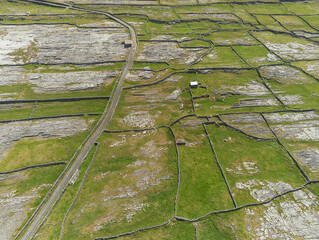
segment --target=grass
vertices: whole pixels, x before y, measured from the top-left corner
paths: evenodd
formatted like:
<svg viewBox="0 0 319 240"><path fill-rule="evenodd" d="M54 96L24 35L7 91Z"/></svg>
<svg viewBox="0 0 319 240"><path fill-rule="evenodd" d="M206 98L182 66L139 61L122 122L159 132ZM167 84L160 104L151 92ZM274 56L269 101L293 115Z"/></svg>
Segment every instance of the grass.
<svg viewBox="0 0 319 240"><path fill-rule="evenodd" d="M229 4L225 4L223 3L221 4L215 4L208 6L195 6L179 7L175 8L176 12L179 13L230 13L232 12L232 8Z"/></svg>
<svg viewBox="0 0 319 240"><path fill-rule="evenodd" d="M258 43L255 39L251 37L247 31L242 30L240 31L218 31L214 32L209 36L207 36L203 37L207 40L210 40L214 42L214 44L219 45L226 45L243 44L241 43L248 44L258 44Z"/></svg>
<svg viewBox="0 0 319 240"><path fill-rule="evenodd" d="M222 23L218 25L221 27L220 28L224 30L239 30L243 29L243 26L239 23Z"/></svg>
<svg viewBox="0 0 319 240"><path fill-rule="evenodd" d="M30 103L32 104L5 104L3 109L0 110L0 121L18 119L29 118L30 115L33 110L34 106L34 104ZM2 107L1 104L0 107ZM8 107L7 109L5 108Z"/></svg>
<svg viewBox="0 0 319 240"><path fill-rule="evenodd" d="M300 186L306 182L292 160L284 150L277 142L272 140L259 142L257 140L251 139L242 134L223 126L209 125L207 128L220 163L230 186L230 187L238 206L242 205L257 202L249 193L249 189L240 189L236 187L236 183L244 183L250 180L256 179L263 182L267 181L272 182L277 182L282 181L289 184L295 188ZM254 162L259 170L256 172L250 172L244 168L244 162ZM242 174L237 174L235 170L239 167L242 168ZM224 139L227 139L231 137L230 141L225 142Z"/></svg>
<svg viewBox="0 0 319 240"><path fill-rule="evenodd" d="M55 115L59 115L78 114L89 113L103 113L108 101L107 99L103 99L99 100L86 100L67 102L61 102L37 103L37 107L32 117L57 116Z"/></svg>
<svg viewBox="0 0 319 240"><path fill-rule="evenodd" d="M259 14L290 14L290 13L284 6L279 3L280 4L251 4L247 5L247 11L251 13Z"/></svg>
<svg viewBox="0 0 319 240"><path fill-rule="evenodd" d="M282 4L286 7L291 11L298 15L317 14L319 13L319 6L318 2L314 1L311 1L307 2L293 2L295 3L289 2L283 2Z"/></svg>
<svg viewBox="0 0 319 240"><path fill-rule="evenodd" d="M297 61L292 63L291 65L299 68L317 78L319 78L319 72L317 70L316 66L319 65L319 61L313 60L315 61ZM305 73L304 75L306 75ZM310 78L309 76L308 78Z"/></svg>
<svg viewBox="0 0 319 240"><path fill-rule="evenodd" d="M136 15L132 15L126 14L128 15L123 14L125 15L118 15L118 17L132 25L136 31L137 34L146 34L146 30L145 26L148 19L146 16Z"/></svg>
<svg viewBox="0 0 319 240"><path fill-rule="evenodd" d="M138 129L153 126L168 125L177 119L185 115L193 113L191 99L188 89L190 80L194 79L194 73L190 74L175 74L167 80L155 85L134 89L126 90L122 92L121 99L113 119L108 128L111 129ZM151 116L149 121L141 127L140 124L135 123L129 124L131 123L125 124L123 121L129 114L140 111ZM176 90L181 94L175 99L171 97Z"/></svg>
<svg viewBox="0 0 319 240"><path fill-rule="evenodd" d="M300 18L296 16L277 15L273 17L278 21L285 27L289 30L292 31L305 31L309 32L316 33L316 31L310 27Z"/></svg>
<svg viewBox="0 0 319 240"><path fill-rule="evenodd" d="M212 29L219 29L219 25L217 23L205 20L201 21L193 21L188 23L188 24L192 30L201 29L205 29L203 30L208 31Z"/></svg>
<svg viewBox="0 0 319 240"><path fill-rule="evenodd" d="M147 25L147 31L148 33L157 34L177 33L183 33L181 34L190 33L191 31L186 23L178 23L170 25L159 23L152 22L148 22Z"/></svg>
<svg viewBox="0 0 319 240"><path fill-rule="evenodd" d="M185 41L180 43L180 47L192 47L190 48L203 47L207 48L211 47L211 44L208 42L201 40L194 40L190 41Z"/></svg>
<svg viewBox="0 0 319 240"><path fill-rule="evenodd" d="M248 62L250 66L255 67L257 67L263 65L278 63L282 63L282 61L274 55L269 52L264 46L260 45L256 46L234 46L234 49Z"/></svg>
<svg viewBox="0 0 319 240"><path fill-rule="evenodd" d="M154 71L160 71L165 69L169 67L170 66L166 63L146 63L135 61L134 62L132 68L133 69L150 69Z"/></svg>
<svg viewBox="0 0 319 240"><path fill-rule="evenodd" d="M1 171L8 171L21 168L32 165L54 162L59 162L64 161L68 162L82 142L86 137L94 125L96 121L90 122L97 119L97 117L87 117L86 120L88 124L88 130L79 133L70 137L58 138L43 139L32 137L34 138L25 138L20 140L16 142L11 150L5 154L5 157L1 160L0 165Z"/></svg>
<svg viewBox="0 0 319 240"><path fill-rule="evenodd" d="M215 47L212 51L202 58L203 60L200 62L191 67L195 69L200 68L239 68L250 67L229 47Z"/></svg>
<svg viewBox="0 0 319 240"><path fill-rule="evenodd" d="M178 146L181 176L180 187L177 205L177 215L191 219L197 218L210 212L219 210L232 208L233 205L226 186L211 149L207 138L201 125L195 128L183 127L174 124L173 129L178 140L179 139L184 139L193 146Z"/></svg>
<svg viewBox="0 0 319 240"><path fill-rule="evenodd" d="M256 17L261 24L265 25L268 29L272 30L277 31L287 32L288 31L284 28L276 21L271 16L267 15L256 15Z"/></svg>
<svg viewBox="0 0 319 240"><path fill-rule="evenodd" d="M20 99L31 100L43 99L66 98L88 97L109 96L110 96L113 87L115 83L115 81L112 82L112 83L108 85L104 85L91 89L78 91L74 91L58 93L55 92L51 93L37 93L33 91L32 87L28 84L20 84L9 86L0 86L0 93L18 93L18 95L14 96L14 100Z"/></svg>
<svg viewBox="0 0 319 240"><path fill-rule="evenodd" d="M262 117L259 113L244 113L240 114L226 115L221 115L220 118L229 125L233 127L237 128L248 134L261 138L274 138L274 136L270 130L269 129L266 123ZM220 119L216 120L212 120L214 121L218 123L219 123ZM254 119L253 121L251 120Z"/></svg>
<svg viewBox="0 0 319 240"><path fill-rule="evenodd" d="M93 165L77 201L74 206L66 223L65 236L66 239L87 239L88 237L109 236L165 222L173 216L175 194L177 181L176 176L177 171L176 166L176 155L172 137L168 129L160 129L156 131L143 132L137 133L103 134L99 141L100 145L95 161ZM119 142L119 146L113 145ZM138 208L133 211L133 207ZM149 155L146 151L150 151ZM146 176L150 176L149 180Z"/></svg>
<svg viewBox="0 0 319 240"><path fill-rule="evenodd" d="M289 83L284 83L272 80L267 80L267 82L271 89L275 92L279 92L281 94L277 94L280 99L284 102L285 102L285 96L297 96L299 100L297 101L288 101L286 105L290 107L292 109L306 109L317 108L318 106L318 93L319 95L318 82L314 80L313 80L307 83L303 83L301 84L296 81L297 82L291 84L288 82Z"/></svg>
<svg viewBox="0 0 319 240"><path fill-rule="evenodd" d="M319 20L317 16L318 15L313 15L315 16L303 16L303 20L304 18L311 26L316 28L317 30L319 27Z"/></svg>
<svg viewBox="0 0 319 240"><path fill-rule="evenodd" d="M246 12L247 5L235 4L233 5L234 9L234 13L242 19L244 23L249 23L253 25L258 25L258 23L254 17L248 14L247 10Z"/></svg>
<svg viewBox="0 0 319 240"><path fill-rule="evenodd" d="M182 1L176 0L161 0L161 2L159 3L166 5L171 5L175 6L182 5L192 5L197 4L196 0L187 0L180 2Z"/></svg>
<svg viewBox="0 0 319 240"><path fill-rule="evenodd" d="M179 239L188 240L193 240L195 236L195 231L194 227L191 223L176 221L172 221L171 223L162 227L142 232L139 232L135 234L125 237L121 239L128 240L134 239L143 240L155 240L159 239L164 240L181 240Z"/></svg>

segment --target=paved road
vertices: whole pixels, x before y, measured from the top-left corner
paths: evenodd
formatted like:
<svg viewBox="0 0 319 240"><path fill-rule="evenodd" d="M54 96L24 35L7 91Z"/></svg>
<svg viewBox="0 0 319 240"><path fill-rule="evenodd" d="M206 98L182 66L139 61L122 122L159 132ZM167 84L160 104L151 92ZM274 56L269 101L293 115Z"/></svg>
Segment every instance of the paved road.
<svg viewBox="0 0 319 240"><path fill-rule="evenodd" d="M32 238L36 232L47 215L49 211L53 206L59 196L67 185L74 172L79 168L80 164L85 158L105 128L111 120L120 99L121 92L124 79L128 72L130 67L132 64L136 53L137 47L136 33L133 27L124 21L108 13L93 10L85 9L74 7L70 7L72 9L106 15L108 17L118 22L129 29L133 43L124 67L122 70L121 75L116 86L116 88L112 95L110 99L110 103L107 111L93 133L85 144L72 164L69 169L63 177L52 194L44 204L32 221L26 229L21 237L22 240L28 240ZM32 2L38 4L53 6L58 7L69 7L68 5L59 4L52 2L40 0L41 1L33 0L24 0L27 2Z"/></svg>

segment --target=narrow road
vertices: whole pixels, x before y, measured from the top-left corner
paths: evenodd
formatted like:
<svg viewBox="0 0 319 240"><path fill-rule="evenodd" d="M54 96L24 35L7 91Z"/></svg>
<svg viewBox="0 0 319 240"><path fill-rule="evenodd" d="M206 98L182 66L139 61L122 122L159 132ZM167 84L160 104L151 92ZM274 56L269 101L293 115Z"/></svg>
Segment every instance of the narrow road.
<svg viewBox="0 0 319 240"><path fill-rule="evenodd" d="M125 27L129 29L131 37L133 43L124 67L118 80L115 91L113 91L113 94L110 99L110 103L108 108L105 114L102 118L95 130L91 135L83 147L78 154L73 163L63 177L52 194L39 210L37 214L35 215L33 220L26 228L23 234L20 239L25 240L32 239L35 234L47 215L49 211L53 206L74 173L79 167L81 162L83 161L105 128L111 120L117 106L119 102L122 88L122 85L131 65L132 65L136 52L137 48L137 44L136 33L133 27L126 22L108 13L94 10L80 8L74 7L70 7L69 5L46 1L40 0L22 0L28 2L55 7L60 7L65 8L67 7L71 9L94 13L98 14L102 14L116 21ZM19 239L19 236L15 237Z"/></svg>

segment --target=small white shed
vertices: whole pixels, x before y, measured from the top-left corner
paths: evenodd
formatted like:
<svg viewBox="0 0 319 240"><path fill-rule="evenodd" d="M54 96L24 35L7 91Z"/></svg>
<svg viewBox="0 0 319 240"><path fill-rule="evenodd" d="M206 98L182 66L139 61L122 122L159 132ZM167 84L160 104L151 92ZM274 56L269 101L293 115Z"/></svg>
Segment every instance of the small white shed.
<svg viewBox="0 0 319 240"><path fill-rule="evenodd" d="M190 83L190 87L193 88L197 88L199 84L198 83L197 81L191 81Z"/></svg>

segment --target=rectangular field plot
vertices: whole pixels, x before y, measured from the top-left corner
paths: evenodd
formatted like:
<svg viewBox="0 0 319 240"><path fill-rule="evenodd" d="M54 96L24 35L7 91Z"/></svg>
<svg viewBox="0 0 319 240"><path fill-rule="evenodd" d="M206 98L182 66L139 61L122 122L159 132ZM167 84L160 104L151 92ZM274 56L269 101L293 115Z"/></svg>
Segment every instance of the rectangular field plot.
<svg viewBox="0 0 319 240"><path fill-rule="evenodd" d="M260 45L256 46L234 46L234 48L241 57L246 60L246 61L249 65L253 67L257 67L262 65L278 63L282 63L282 62L277 56L272 53L269 52L264 46Z"/></svg>
<svg viewBox="0 0 319 240"><path fill-rule="evenodd" d="M267 31L261 32L254 32L253 35L259 40L264 43L267 48L275 53L280 57L287 61L300 60L310 60L319 58L319 46L311 41L301 38L294 37L288 34L277 34Z"/></svg>
<svg viewBox="0 0 319 240"><path fill-rule="evenodd" d="M282 147L274 140L260 141L251 139L240 133L224 126L208 125L207 129L210 135L211 140L222 168L228 181L232 192L238 206L260 201L265 201L278 194L294 188L301 186L305 181L300 172L292 160Z"/></svg>
<svg viewBox="0 0 319 240"><path fill-rule="evenodd" d="M219 168L217 164L202 125L194 127L184 127L177 124L173 126L173 130L177 139L177 142L185 143L185 145L178 145L180 168L180 185L177 206L177 215L183 217L191 219L197 218L210 212L225 209L229 209L233 207L233 204Z"/></svg>
<svg viewBox="0 0 319 240"><path fill-rule="evenodd" d="M1 175L0 206L1 227L0 231L2 239L13 239L23 225L32 214L35 209L40 203L52 185L61 173L65 167L65 165L60 165L58 166L54 166L35 169L31 169L15 173Z"/></svg>
<svg viewBox="0 0 319 240"><path fill-rule="evenodd" d="M310 179L318 179L319 163L319 150L318 146L319 136L319 116L318 111L303 111L299 112L290 112L274 113L264 114L274 132L276 133L279 138L299 163Z"/></svg>
<svg viewBox="0 0 319 240"><path fill-rule="evenodd" d="M297 30L309 32L316 33L318 33L315 29L311 28L307 23L300 18L296 16L277 15L275 16L273 16L277 21L281 23L284 27L290 31L297 31Z"/></svg>
<svg viewBox="0 0 319 240"><path fill-rule="evenodd" d="M149 131L114 133L103 133L99 141L99 149L95 159L78 198L74 205L66 222L66 227L64 233L64 237L68 239L97 237L101 236L110 236L126 232L167 222L174 214L174 204L177 188L177 160L175 147L173 138L170 132L166 127L161 129Z"/></svg>
<svg viewBox="0 0 319 240"><path fill-rule="evenodd" d="M121 42L129 38L128 33L122 30L107 28L79 28L72 26L60 24L52 25L38 25L26 25L0 25L0 32L5 33L0 35L0 44L5 47L0 50L0 64L9 64L13 65L30 63L55 64L66 64L71 63L75 64L88 63L97 63L108 61L121 60L125 59L127 52ZM19 41L16 39L24 39Z"/></svg>
<svg viewBox="0 0 319 240"><path fill-rule="evenodd" d="M255 70L212 70L204 74L198 74L196 78L202 85L202 86L207 88L208 97L194 99L195 108L197 114L210 116L217 113L230 112L255 111L263 109L282 109L280 104L267 88L262 81Z"/></svg>
<svg viewBox="0 0 319 240"><path fill-rule="evenodd" d="M218 32L214 32L210 35L204 37L205 39L213 41L215 45L241 45L239 44L251 45L258 44L258 43L254 38L249 35L247 31L216 31Z"/></svg>
<svg viewBox="0 0 319 240"><path fill-rule="evenodd" d="M0 107L0 121L10 120L17 119L24 119L29 118L29 117L33 110L34 106L34 104L32 103L25 103L23 104L1 104Z"/></svg>
<svg viewBox="0 0 319 240"><path fill-rule="evenodd" d="M168 125L182 116L193 113L191 98L189 91L189 82L194 79L195 74L191 73L187 74L173 74L164 81L153 85L131 89L124 90L122 93L121 101L117 109L113 119L108 129L116 130L121 129L142 129L162 125Z"/></svg>
<svg viewBox="0 0 319 240"><path fill-rule="evenodd" d="M272 91L275 92L279 99L286 105L292 108L297 109L307 109L316 108L318 105L318 99L317 95L319 95L318 82L313 78L296 68L291 67L282 65L283 66L273 66L265 67L261 68L261 74L266 80L266 82Z"/></svg>
<svg viewBox="0 0 319 240"><path fill-rule="evenodd" d="M124 64L123 62L118 62L116 63L110 63L94 65L74 65L70 64L64 65L41 65L31 64L23 66L10 66L0 67L0 96L1 100L42 99L67 98L78 97L106 96L110 96L113 87L116 79L120 71Z"/></svg>
<svg viewBox="0 0 319 240"><path fill-rule="evenodd" d="M64 102L42 103L37 103L37 107L32 117L56 116L61 115L77 114L98 113L103 113L104 110L107 104L108 99L104 99L100 100L85 100L68 102Z"/></svg>
<svg viewBox="0 0 319 240"><path fill-rule="evenodd" d="M98 117L86 117L84 118L65 118L51 119L5 123L0 124L0 172L9 171L14 170L33 165L57 162L69 162L76 151L93 127Z"/></svg>
<svg viewBox="0 0 319 240"><path fill-rule="evenodd" d="M206 55L204 56L202 61L192 66L192 68L196 69L211 68L245 68L250 67L229 47L216 47Z"/></svg>
<svg viewBox="0 0 319 240"><path fill-rule="evenodd" d="M159 62L166 62L173 68L177 68L183 69L195 62L200 58L200 56L208 51L207 49L192 47L194 48L183 48L179 46L177 42L168 42L162 41L164 42L142 42L140 45L140 49L136 57L136 61Z"/></svg>

